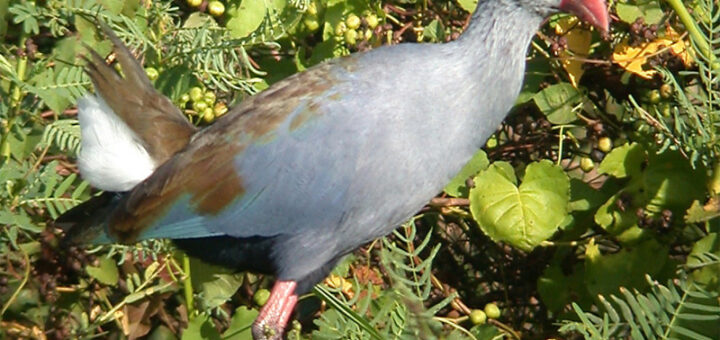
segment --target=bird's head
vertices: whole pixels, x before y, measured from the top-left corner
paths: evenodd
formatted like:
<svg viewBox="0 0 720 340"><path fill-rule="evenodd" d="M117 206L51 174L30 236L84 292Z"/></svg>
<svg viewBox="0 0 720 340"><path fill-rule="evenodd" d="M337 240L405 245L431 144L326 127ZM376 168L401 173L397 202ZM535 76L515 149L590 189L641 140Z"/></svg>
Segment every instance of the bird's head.
<svg viewBox="0 0 720 340"><path fill-rule="evenodd" d="M542 16L546 17L551 14L560 11L576 15L579 18L591 24L603 32L607 32L609 24L609 17L606 5L604 0L519 0L523 7L532 9Z"/></svg>

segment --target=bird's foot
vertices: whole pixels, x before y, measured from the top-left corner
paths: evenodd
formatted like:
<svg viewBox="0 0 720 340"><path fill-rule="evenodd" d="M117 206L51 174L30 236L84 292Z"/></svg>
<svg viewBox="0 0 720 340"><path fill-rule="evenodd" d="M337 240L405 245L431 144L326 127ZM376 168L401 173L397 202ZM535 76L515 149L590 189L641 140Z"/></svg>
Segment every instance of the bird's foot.
<svg viewBox="0 0 720 340"><path fill-rule="evenodd" d="M277 281L273 287L270 297L261 310L259 315L252 327L252 332L254 340L281 340L287 324L297 302L298 297L295 293L295 289L297 285L295 281Z"/></svg>
<svg viewBox="0 0 720 340"><path fill-rule="evenodd" d="M257 323L257 322L253 324L252 329L253 338L256 340L281 340L284 332L284 329L273 328L272 326L265 324Z"/></svg>

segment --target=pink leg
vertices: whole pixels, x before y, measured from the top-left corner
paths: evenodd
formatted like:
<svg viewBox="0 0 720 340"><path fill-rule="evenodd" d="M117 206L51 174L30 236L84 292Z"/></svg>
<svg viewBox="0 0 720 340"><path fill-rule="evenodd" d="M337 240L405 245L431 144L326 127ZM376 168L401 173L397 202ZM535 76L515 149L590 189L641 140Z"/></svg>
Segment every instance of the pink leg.
<svg viewBox="0 0 720 340"><path fill-rule="evenodd" d="M256 340L281 340L287 324L291 316L298 299L295 290L297 283L293 281L276 281L272 289L271 294L267 302L262 308L258 317L252 327L253 338Z"/></svg>

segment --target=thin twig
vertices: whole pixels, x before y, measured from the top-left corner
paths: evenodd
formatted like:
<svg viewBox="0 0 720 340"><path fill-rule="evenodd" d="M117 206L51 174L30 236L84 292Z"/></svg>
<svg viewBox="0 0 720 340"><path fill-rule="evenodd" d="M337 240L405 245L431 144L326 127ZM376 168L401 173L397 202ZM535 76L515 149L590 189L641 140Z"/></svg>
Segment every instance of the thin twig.
<svg viewBox="0 0 720 340"><path fill-rule="evenodd" d="M2 310L0 310L0 319L6 311L14 302L19 295L21 291L27 283L29 279L30 273L30 269L31 265L28 254L21 248L20 247L16 248L22 253L25 264L25 270L23 278L17 288L3 306Z"/></svg>

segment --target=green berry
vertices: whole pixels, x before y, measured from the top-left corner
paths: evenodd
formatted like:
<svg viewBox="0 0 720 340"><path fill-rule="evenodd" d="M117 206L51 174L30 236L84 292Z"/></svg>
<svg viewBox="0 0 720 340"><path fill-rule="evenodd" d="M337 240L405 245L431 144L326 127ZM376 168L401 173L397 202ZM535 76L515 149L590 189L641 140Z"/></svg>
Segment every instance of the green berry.
<svg viewBox="0 0 720 340"><path fill-rule="evenodd" d="M658 90L653 90L649 92L649 102L652 104L657 104L661 101L662 97L660 91Z"/></svg>
<svg viewBox="0 0 720 340"><path fill-rule="evenodd" d="M181 95L179 101L181 105L182 106L183 106L190 101L190 97L188 93Z"/></svg>
<svg viewBox="0 0 720 340"><path fill-rule="evenodd" d="M307 18L303 20L303 22L308 31L313 32L317 31L317 30L319 27L320 26L318 20L315 18Z"/></svg>
<svg viewBox="0 0 720 340"><path fill-rule="evenodd" d="M340 21L335 28L335 33L337 36L341 36L344 35L347 30L347 26L344 21Z"/></svg>
<svg viewBox="0 0 720 340"><path fill-rule="evenodd" d="M203 120L207 123L210 123L214 121L215 117L215 116L213 108L208 107L203 110L202 115Z"/></svg>
<svg viewBox="0 0 720 340"><path fill-rule="evenodd" d="M588 172L592 170L593 169L595 165L594 162L591 158L587 157L583 157L580 162L580 167L584 172Z"/></svg>
<svg viewBox="0 0 720 340"><path fill-rule="evenodd" d="M215 101L216 101L216 97L215 93L211 91L208 91L204 93L203 99L209 106L214 105Z"/></svg>
<svg viewBox="0 0 720 340"><path fill-rule="evenodd" d="M145 70L147 77L152 81L158 78L159 77L159 73L158 70L152 67L146 67Z"/></svg>
<svg viewBox="0 0 720 340"><path fill-rule="evenodd" d="M202 0L186 0L187 4L191 7L198 7L202 4Z"/></svg>
<svg viewBox="0 0 720 340"><path fill-rule="evenodd" d="M495 319L499 318L501 316L501 312L497 305L493 303L489 303L485 305L484 310L484 311L488 318Z"/></svg>
<svg viewBox="0 0 720 340"><path fill-rule="evenodd" d="M211 15L215 17L219 17L223 15L225 11L225 7L223 3L219 1L210 1L208 4L208 11Z"/></svg>
<svg viewBox="0 0 720 340"><path fill-rule="evenodd" d="M315 3L313 2L311 2L308 7L306 11L307 14L311 16L316 16L318 13L317 7Z"/></svg>
<svg viewBox="0 0 720 340"><path fill-rule="evenodd" d="M473 309L475 310L472 310L469 316L469 317L471 321L474 325L478 325L485 324L487 320L487 316L485 312L483 310L477 309Z"/></svg>
<svg viewBox="0 0 720 340"><path fill-rule="evenodd" d="M373 36L373 31L369 29L366 29L364 33L364 39L366 40L370 40Z"/></svg>
<svg viewBox="0 0 720 340"><path fill-rule="evenodd" d="M604 153L608 153L612 149L613 145L612 140L608 137L603 137L598 140L598 149Z"/></svg>
<svg viewBox="0 0 720 340"><path fill-rule="evenodd" d="M664 103L662 103L660 108L662 116L668 118L672 116L672 112L670 103L666 102Z"/></svg>
<svg viewBox="0 0 720 340"><path fill-rule="evenodd" d="M358 33L356 30L352 29L348 30L347 30L344 35L345 42L347 45L351 45L351 46L356 44L356 40L358 35Z"/></svg>
<svg viewBox="0 0 720 340"><path fill-rule="evenodd" d="M199 113L203 111L207 108L209 107L207 103L203 101L194 101L192 105L192 106L195 111Z"/></svg>
<svg viewBox="0 0 720 340"><path fill-rule="evenodd" d="M379 21L377 15L373 14L370 14L365 17L365 19L367 24L370 29L373 29L377 27L379 23Z"/></svg>
<svg viewBox="0 0 720 340"><path fill-rule="evenodd" d="M361 23L361 22L360 18L356 15L354 14L350 14L347 18L345 22L346 22L348 28L354 30L359 28Z"/></svg>
<svg viewBox="0 0 720 340"><path fill-rule="evenodd" d="M270 296L270 292L266 289L260 289L254 293L253 299L256 304L261 307L265 305L267 302Z"/></svg>
<svg viewBox="0 0 720 340"><path fill-rule="evenodd" d="M194 87L190 89L189 93L190 99L194 102L202 101L204 96L203 90L199 87Z"/></svg>
<svg viewBox="0 0 720 340"><path fill-rule="evenodd" d="M486 147L487 149L491 149L497 147L498 143L497 139L494 134L493 136L492 136L488 139L486 143Z"/></svg>

